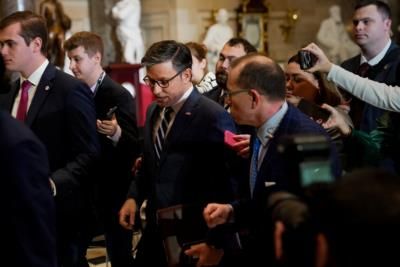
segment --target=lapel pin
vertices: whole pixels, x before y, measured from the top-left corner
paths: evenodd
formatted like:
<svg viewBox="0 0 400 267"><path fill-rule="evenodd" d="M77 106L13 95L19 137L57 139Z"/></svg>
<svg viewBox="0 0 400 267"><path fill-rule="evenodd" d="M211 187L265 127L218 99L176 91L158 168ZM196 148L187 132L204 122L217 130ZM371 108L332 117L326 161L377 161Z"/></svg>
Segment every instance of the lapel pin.
<svg viewBox="0 0 400 267"><path fill-rule="evenodd" d="M190 116L192 115L191 112L185 112L185 115Z"/></svg>
<svg viewBox="0 0 400 267"><path fill-rule="evenodd" d="M46 91L50 90L50 86L46 85L48 86L45 86L45 91Z"/></svg>

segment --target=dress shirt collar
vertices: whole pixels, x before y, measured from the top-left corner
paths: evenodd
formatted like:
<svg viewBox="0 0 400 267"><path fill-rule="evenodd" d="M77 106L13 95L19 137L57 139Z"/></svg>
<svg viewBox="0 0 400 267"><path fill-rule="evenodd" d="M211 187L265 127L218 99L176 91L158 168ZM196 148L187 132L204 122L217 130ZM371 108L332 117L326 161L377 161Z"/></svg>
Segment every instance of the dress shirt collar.
<svg viewBox="0 0 400 267"><path fill-rule="evenodd" d="M273 135L275 132L286 113L288 109L288 105L286 101L285 101L277 113L276 113L259 128L257 130L257 136L260 140L264 148L267 144L269 139L273 137Z"/></svg>
<svg viewBox="0 0 400 267"><path fill-rule="evenodd" d="M368 61L364 56L365 55L361 55L361 60L360 65L365 62L367 62L370 66L374 66L376 65L383 59L387 52L390 47L391 43L391 42L390 38L388 42L382 51L375 56L375 57Z"/></svg>
<svg viewBox="0 0 400 267"><path fill-rule="evenodd" d="M173 108L174 114L177 114L183 105L189 97L193 90L193 86L187 90L182 96L175 104L171 105L172 110Z"/></svg>
<svg viewBox="0 0 400 267"><path fill-rule="evenodd" d="M38 68L28 77L27 78L20 76L20 83L21 85L24 80L28 80L32 85L36 87L39 83L42 76L45 70L49 63L50 62L46 59L40 66L39 68Z"/></svg>

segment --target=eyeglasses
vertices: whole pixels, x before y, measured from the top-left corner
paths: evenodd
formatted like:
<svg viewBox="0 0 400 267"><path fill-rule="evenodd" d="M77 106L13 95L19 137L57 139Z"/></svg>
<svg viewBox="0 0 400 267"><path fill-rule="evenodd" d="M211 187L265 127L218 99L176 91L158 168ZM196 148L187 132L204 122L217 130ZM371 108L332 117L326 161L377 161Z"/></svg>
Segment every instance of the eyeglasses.
<svg viewBox="0 0 400 267"><path fill-rule="evenodd" d="M231 97L240 93L249 92L249 90L243 89L239 89L241 90L232 91L228 92L230 91L224 91L223 97L226 99L227 98L229 99L233 98Z"/></svg>
<svg viewBox="0 0 400 267"><path fill-rule="evenodd" d="M182 70L178 72L172 77L168 79L164 80L155 80L149 77L150 76L145 76L143 79L143 80L145 83L147 85L152 88L154 88L156 83L159 87L163 88L167 88L169 86L169 82L171 81L179 75L185 70L188 68L183 68Z"/></svg>

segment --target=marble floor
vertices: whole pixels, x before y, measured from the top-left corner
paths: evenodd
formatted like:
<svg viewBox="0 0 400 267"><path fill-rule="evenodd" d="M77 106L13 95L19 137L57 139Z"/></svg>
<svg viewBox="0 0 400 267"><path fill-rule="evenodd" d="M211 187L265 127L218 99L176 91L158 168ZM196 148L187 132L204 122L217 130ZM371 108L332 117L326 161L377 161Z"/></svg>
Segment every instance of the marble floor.
<svg viewBox="0 0 400 267"><path fill-rule="evenodd" d="M86 256L88 260L89 264L90 267L111 267L111 263L109 262L107 258L106 249L104 246L104 236L99 236L94 239L94 241L92 245L91 245L87 251L87 255ZM134 234L132 239L133 247L134 248L135 248L140 238L141 234L138 232ZM132 256L134 257L134 250Z"/></svg>
<svg viewBox="0 0 400 267"><path fill-rule="evenodd" d="M107 260L106 253L106 249L103 247L91 247L93 248L89 248L87 252L87 257L89 264L90 267L111 267L111 262L110 264Z"/></svg>

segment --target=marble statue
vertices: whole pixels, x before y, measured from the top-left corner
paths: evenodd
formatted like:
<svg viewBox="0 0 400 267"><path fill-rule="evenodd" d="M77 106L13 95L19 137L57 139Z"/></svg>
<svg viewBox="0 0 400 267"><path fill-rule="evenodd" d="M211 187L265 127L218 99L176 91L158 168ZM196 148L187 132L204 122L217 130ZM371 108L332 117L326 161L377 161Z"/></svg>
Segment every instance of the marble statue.
<svg viewBox="0 0 400 267"><path fill-rule="evenodd" d="M116 31L117 36L122 48L123 61L132 64L136 63L140 63L142 58L144 54L144 44L140 27L141 5L139 0L119 0L112 9L112 16L116 19L118 23Z"/></svg>
<svg viewBox="0 0 400 267"><path fill-rule="evenodd" d="M226 42L233 37L233 30L228 24L229 15L226 9L220 8L215 17L216 23L210 26L203 41L206 46L208 50L208 54L209 69L214 69L216 63L218 59L218 55L220 51Z"/></svg>
<svg viewBox="0 0 400 267"><path fill-rule="evenodd" d="M317 41L321 44L326 47L327 54L331 61L335 63L340 63L349 58L359 53L359 48L351 39L348 34L342 21L340 7L337 5L332 5L329 10L330 15L331 16L321 22L319 30L317 34Z"/></svg>

